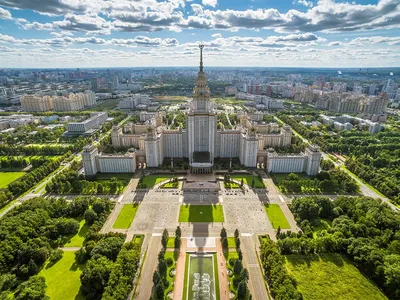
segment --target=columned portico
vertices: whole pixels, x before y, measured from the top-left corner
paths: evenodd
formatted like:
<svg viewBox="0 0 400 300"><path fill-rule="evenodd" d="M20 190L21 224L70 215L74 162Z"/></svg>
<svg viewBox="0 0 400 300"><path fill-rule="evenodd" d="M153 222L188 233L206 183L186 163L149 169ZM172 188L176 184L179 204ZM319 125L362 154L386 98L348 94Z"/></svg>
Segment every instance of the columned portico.
<svg viewBox="0 0 400 300"><path fill-rule="evenodd" d="M196 174L211 174L213 171L212 167L191 167L191 173Z"/></svg>

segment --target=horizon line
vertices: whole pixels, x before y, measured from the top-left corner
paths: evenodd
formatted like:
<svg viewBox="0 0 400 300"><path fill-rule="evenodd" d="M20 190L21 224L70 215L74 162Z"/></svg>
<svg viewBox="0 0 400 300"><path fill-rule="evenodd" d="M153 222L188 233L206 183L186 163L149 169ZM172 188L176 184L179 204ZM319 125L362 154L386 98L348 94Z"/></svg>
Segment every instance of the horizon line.
<svg viewBox="0 0 400 300"><path fill-rule="evenodd" d="M211 65L207 68L255 68L259 69L266 68L283 68L287 69L291 68L304 69L395 69L400 68L400 66L381 67L371 66L373 67L368 66L358 67L335 67L321 66L317 67L313 66L303 66L299 67L293 66L223 66ZM110 67L112 66L106 67L0 67L0 70L9 69L119 69L123 68L127 69L132 68L188 68L198 68L198 65L188 66L163 66L157 65L159 66L130 66L120 67L116 66Z"/></svg>

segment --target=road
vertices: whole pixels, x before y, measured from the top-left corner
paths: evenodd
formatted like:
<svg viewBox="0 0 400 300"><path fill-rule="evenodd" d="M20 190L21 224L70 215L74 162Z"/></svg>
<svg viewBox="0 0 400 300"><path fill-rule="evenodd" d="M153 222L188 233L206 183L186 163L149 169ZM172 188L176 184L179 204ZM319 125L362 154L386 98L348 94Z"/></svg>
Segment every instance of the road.
<svg viewBox="0 0 400 300"><path fill-rule="evenodd" d="M251 236L243 236L243 234L240 238L241 242L241 247L243 254L243 259L244 267L248 269L250 279L248 283L248 287L252 296L256 300L265 300L269 299L267 292L263 274L260 268L259 262L257 256L256 252L256 247L252 240Z"/></svg>
<svg viewBox="0 0 400 300"><path fill-rule="evenodd" d="M149 244L148 244L146 257L138 283L137 282L136 295L134 295L134 300L146 300L150 299L152 291L153 283L153 274L156 269L158 261L157 257L160 249L161 249L161 235L159 236L151 236Z"/></svg>

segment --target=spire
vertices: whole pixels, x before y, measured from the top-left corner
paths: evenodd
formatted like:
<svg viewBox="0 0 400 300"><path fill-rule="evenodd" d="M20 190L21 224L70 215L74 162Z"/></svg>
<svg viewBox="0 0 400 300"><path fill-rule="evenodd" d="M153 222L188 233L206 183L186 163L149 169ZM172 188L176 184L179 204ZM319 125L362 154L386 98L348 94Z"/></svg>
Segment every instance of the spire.
<svg viewBox="0 0 400 300"><path fill-rule="evenodd" d="M203 57L202 53L204 46L205 45L201 44L199 45L200 51L200 72L203 72Z"/></svg>

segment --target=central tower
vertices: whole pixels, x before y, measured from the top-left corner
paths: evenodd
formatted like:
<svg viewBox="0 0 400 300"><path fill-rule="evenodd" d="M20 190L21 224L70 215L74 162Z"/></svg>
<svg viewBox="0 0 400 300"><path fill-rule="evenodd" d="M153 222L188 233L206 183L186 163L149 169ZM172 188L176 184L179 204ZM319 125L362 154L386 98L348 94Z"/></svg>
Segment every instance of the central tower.
<svg viewBox="0 0 400 300"><path fill-rule="evenodd" d="M204 45L200 45L200 69L196 81L196 85L193 91L193 99L187 119L188 139L189 161L193 173L211 173L214 159L217 117L212 107L210 100L210 91L207 85L207 79L203 69L203 51Z"/></svg>

